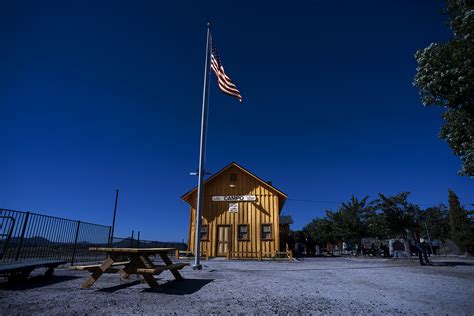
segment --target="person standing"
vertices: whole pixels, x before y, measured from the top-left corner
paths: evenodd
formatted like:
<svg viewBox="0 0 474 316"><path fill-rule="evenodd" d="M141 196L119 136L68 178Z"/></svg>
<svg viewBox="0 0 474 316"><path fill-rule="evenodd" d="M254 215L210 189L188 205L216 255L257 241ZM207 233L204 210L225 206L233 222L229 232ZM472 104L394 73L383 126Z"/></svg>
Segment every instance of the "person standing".
<svg viewBox="0 0 474 316"><path fill-rule="evenodd" d="M312 238L312 237L308 235L306 238L305 244L306 248L306 255L311 257L315 255L315 243Z"/></svg>
<svg viewBox="0 0 474 316"><path fill-rule="evenodd" d="M288 249L292 254L292 256L295 256L295 240L292 233L290 232L289 231L288 236L287 243Z"/></svg>
<svg viewBox="0 0 474 316"><path fill-rule="evenodd" d="M431 263L428 258L426 251L422 246L419 239L414 232L413 235L415 244L415 248L416 248L418 253L420 264L421 265L431 265Z"/></svg>

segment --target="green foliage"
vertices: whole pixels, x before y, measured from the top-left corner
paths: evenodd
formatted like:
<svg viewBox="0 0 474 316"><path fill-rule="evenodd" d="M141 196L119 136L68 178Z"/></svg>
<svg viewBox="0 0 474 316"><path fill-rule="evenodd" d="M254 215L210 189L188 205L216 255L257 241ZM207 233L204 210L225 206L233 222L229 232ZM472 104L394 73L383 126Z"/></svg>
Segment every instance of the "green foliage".
<svg viewBox="0 0 474 316"><path fill-rule="evenodd" d="M370 207L367 212L365 218L367 231L365 237L369 237L386 239L390 237L390 231L385 223L385 217L374 207Z"/></svg>
<svg viewBox="0 0 474 316"><path fill-rule="evenodd" d="M373 237L383 239L399 237L410 238L414 235L428 237L427 229L432 240L436 239L445 240L449 238L457 238L463 245L464 249L474 249L474 225L469 224L468 214L461 206L456 196L450 191L449 217L447 207L441 204L422 210L419 206L408 201L409 193L405 191L390 197L380 193L378 198L370 202L367 196L359 200L353 195L348 203L343 203L336 211L328 210L325 217L314 219L304 227L302 232L307 236L311 236L315 242L321 245L328 243L334 244L343 241L358 244L363 237Z"/></svg>
<svg viewBox="0 0 474 316"><path fill-rule="evenodd" d="M466 110L449 109L442 115L446 123L442 127L440 133L440 137L446 140L455 155L459 156L463 164L461 171L461 174L468 175L472 177L474 176L474 114Z"/></svg>
<svg viewBox="0 0 474 316"><path fill-rule="evenodd" d="M393 196L388 197L382 194L379 194L379 198L373 202L373 206L378 212L381 224L385 229L385 236L398 237L408 237L407 232L408 230L412 231L417 230L420 219L420 208L416 205L409 203L408 200L409 192L403 192Z"/></svg>
<svg viewBox="0 0 474 316"><path fill-rule="evenodd" d="M348 203L342 203L341 207L335 212L328 210L324 219L314 219L302 229L307 235L311 236L316 243L320 244L324 244L328 242L333 244L341 241L358 242L365 234L367 230L365 219L368 207L367 202L368 197L359 200L354 195Z"/></svg>
<svg viewBox="0 0 474 316"><path fill-rule="evenodd" d="M336 243L337 239L333 232L333 228L332 224L329 220L325 219L313 219L310 223L303 227L303 231L306 235L310 236L317 244L323 245L327 243L327 242L332 243Z"/></svg>
<svg viewBox="0 0 474 316"><path fill-rule="evenodd" d="M433 43L426 48L416 52L415 56L418 63L417 72L413 83L418 89L424 105L434 105L446 107L447 111L443 116L445 122L441 129L440 137L447 141L454 154L459 156L462 162L461 175L474 176L474 48L474 2L469 0L446 0L447 6L446 12L449 20L449 25L453 32L453 38L446 43Z"/></svg>
<svg viewBox="0 0 474 316"><path fill-rule="evenodd" d="M348 203L342 203L341 207L336 212L328 211L326 215L329 221L333 223L333 232L335 239L342 241L343 240L348 241L352 243L359 242L367 230L366 223L364 220L367 209L367 203L368 195L361 200L356 199L353 195Z"/></svg>
<svg viewBox="0 0 474 316"><path fill-rule="evenodd" d="M445 205L441 204L440 205L427 208L421 215L421 221L426 224L429 229L429 234L432 240L437 239L444 241L450 237L449 232L450 231L449 226L448 215L448 211ZM421 227L422 235L426 235L426 227Z"/></svg>
<svg viewBox="0 0 474 316"><path fill-rule="evenodd" d="M450 234L451 238L462 251L471 251L474 246L473 233L474 233L472 225L469 220L468 216L468 212L464 209L460 203L459 199L455 193L451 190L449 190L448 202L449 204L449 218Z"/></svg>

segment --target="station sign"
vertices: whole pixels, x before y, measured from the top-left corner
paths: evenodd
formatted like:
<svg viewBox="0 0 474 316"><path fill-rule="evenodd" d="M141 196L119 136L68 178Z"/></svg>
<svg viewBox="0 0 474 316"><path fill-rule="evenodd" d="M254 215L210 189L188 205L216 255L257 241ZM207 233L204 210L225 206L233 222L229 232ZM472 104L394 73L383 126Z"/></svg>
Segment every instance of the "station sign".
<svg viewBox="0 0 474 316"><path fill-rule="evenodd" d="M256 201L256 196L254 195L229 195L227 196L212 196L212 201L219 202L233 202L252 201Z"/></svg>

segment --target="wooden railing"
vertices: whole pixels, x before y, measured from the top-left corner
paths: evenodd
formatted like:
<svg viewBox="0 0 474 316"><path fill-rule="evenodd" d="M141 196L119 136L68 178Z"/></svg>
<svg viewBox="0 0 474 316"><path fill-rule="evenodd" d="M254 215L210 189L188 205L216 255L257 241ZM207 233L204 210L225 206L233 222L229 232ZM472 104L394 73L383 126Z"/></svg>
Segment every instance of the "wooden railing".
<svg viewBox="0 0 474 316"><path fill-rule="evenodd" d="M292 262L293 258L293 254L291 250L290 251L287 246L286 251L269 251L271 252L259 251L254 252L248 251L247 252L231 251L227 252L225 256L228 260L233 259L253 259L257 258L260 262L264 258L282 259L283 258L287 259ZM176 258L178 259L181 257L186 256L184 257L194 256L194 251L187 250L187 251L180 250L176 250ZM209 260L209 252L203 249L201 253L201 258L206 259L204 260Z"/></svg>
<svg viewBox="0 0 474 316"><path fill-rule="evenodd" d="M187 251L179 250L177 248L176 252L175 257L176 255L176 259L180 259L180 257L185 257L194 256L194 251L185 250ZM209 258L208 253L207 251L203 251L200 253L200 257L206 260L210 259Z"/></svg>
<svg viewBox="0 0 474 316"><path fill-rule="evenodd" d="M263 251L251 252L246 252L230 251L226 253L226 257L228 260L233 259L255 259L255 257L260 261L264 258L271 258L276 259L283 258L287 259L291 262L293 260L293 256L291 251L283 251L285 252L277 251L273 251L267 252Z"/></svg>

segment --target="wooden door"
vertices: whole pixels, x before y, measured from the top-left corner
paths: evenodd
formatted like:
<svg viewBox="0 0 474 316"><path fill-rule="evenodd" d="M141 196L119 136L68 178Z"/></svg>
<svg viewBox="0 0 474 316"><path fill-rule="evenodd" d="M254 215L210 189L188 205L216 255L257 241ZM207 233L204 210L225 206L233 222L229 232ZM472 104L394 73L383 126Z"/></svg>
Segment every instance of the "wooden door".
<svg viewBox="0 0 474 316"><path fill-rule="evenodd" d="M218 226L217 235L217 256L226 256L227 252L231 251L231 230L230 226Z"/></svg>

